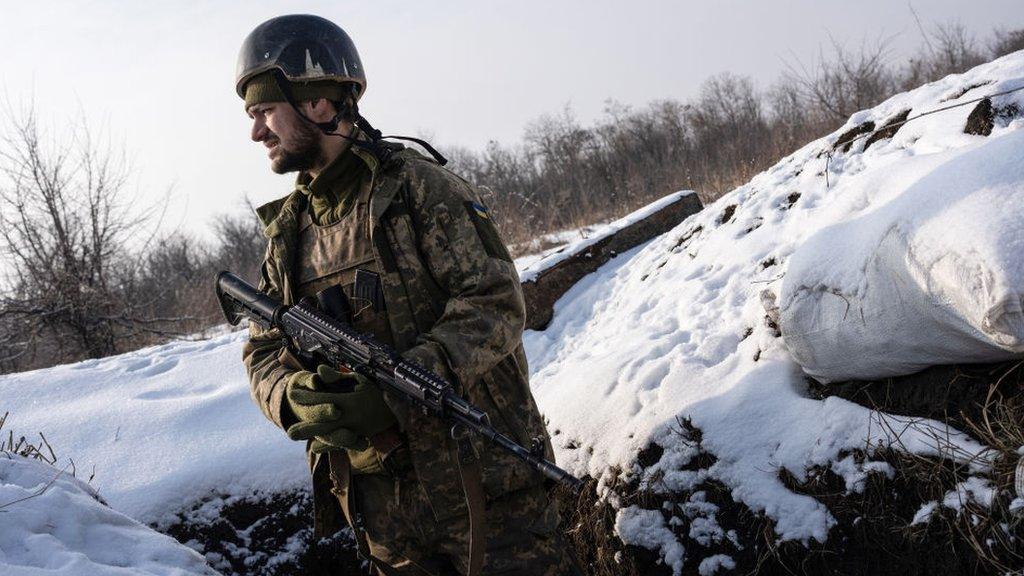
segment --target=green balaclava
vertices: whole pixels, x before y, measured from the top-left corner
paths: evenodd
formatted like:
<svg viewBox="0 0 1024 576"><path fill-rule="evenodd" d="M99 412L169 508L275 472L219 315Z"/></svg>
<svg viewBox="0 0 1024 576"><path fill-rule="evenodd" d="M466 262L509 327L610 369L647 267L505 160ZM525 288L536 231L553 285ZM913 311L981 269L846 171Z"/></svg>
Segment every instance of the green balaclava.
<svg viewBox="0 0 1024 576"><path fill-rule="evenodd" d="M325 81L303 82L289 82L293 98L296 103L308 100L323 98L333 102L342 102L351 98L351 91L348 85L329 80ZM268 71L255 76L245 84L245 106L275 102L283 102L287 101L272 71Z"/></svg>

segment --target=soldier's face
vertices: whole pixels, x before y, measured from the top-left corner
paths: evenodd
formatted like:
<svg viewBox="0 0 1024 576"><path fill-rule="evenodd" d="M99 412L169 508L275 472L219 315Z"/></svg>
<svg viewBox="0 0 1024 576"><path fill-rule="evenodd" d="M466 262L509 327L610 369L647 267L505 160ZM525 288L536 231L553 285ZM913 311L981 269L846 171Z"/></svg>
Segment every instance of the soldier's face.
<svg viewBox="0 0 1024 576"><path fill-rule="evenodd" d="M246 111L253 121L251 136L252 141L263 143L266 148L273 172L280 174L296 171L308 170L317 165L321 151L319 131L301 118L288 103L267 103L250 106Z"/></svg>

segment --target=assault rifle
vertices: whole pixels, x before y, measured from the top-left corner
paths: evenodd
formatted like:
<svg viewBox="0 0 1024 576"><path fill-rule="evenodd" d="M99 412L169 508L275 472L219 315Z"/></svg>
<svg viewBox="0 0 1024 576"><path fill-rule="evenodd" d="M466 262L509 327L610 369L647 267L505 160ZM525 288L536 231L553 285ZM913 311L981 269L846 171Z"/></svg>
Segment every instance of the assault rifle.
<svg viewBox="0 0 1024 576"><path fill-rule="evenodd" d="M515 456L548 478L578 491L582 485L581 481L543 457L543 444L538 443L530 450L493 428L486 413L457 395L449 382L418 364L402 357L390 347L320 311L316 306L308 301L289 306L261 292L231 272L223 271L217 275L216 291L222 310L229 323L236 326L245 317L265 329L278 328L289 338L296 348L308 354L315 354L335 366L342 366L367 377L386 391L398 394L426 412L451 423L453 437L467 430L484 437Z"/></svg>

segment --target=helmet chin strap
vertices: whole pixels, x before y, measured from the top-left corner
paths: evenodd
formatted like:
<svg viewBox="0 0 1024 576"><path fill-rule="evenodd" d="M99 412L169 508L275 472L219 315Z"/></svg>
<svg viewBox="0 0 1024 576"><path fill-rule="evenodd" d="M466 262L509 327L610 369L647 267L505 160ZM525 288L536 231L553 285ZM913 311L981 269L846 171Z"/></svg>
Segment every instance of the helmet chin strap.
<svg viewBox="0 0 1024 576"><path fill-rule="evenodd" d="M357 104L353 101L352 112L355 118L355 125L370 138L369 142L359 139L355 137L337 132L338 127L345 116L344 110L340 110L327 122L316 122L307 116L298 106L288 81L280 70L275 69L273 75L274 79L288 103L302 119L320 129L324 134L343 138L348 140L354 145L366 149L379 158L386 156L379 143L381 139L394 139L410 141L422 146L442 167L448 163L447 159L431 145L422 139L407 136L389 135L382 135L381 131L373 127L366 118L359 113Z"/></svg>

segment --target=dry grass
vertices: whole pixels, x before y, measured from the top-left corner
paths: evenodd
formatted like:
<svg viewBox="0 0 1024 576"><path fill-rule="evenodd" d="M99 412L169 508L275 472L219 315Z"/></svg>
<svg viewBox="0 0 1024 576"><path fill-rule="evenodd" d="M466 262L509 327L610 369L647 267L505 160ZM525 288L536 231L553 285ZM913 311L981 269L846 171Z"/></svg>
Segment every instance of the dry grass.
<svg viewBox="0 0 1024 576"><path fill-rule="evenodd" d="M728 487L709 479L685 492L671 492L656 474L642 482L617 474L608 486L617 496L617 507L632 506L661 511L666 521L680 512L696 491L716 506L715 519L724 531L735 531L733 541L697 542L688 531L693 519L670 528L687 552L682 574L697 574L700 560L714 554L728 554L737 564L734 574L878 574L1024 574L1024 515L1010 511L1014 497L1014 472L1024 440L1024 361L1000 364L939 367L917 375L878 382L852 382L824 387L812 384L812 392L822 396L837 394L875 409L878 423L889 426L894 445L886 450L871 446L839 455L862 465L872 462L889 465L867 475L862 484L849 491L842 476L827 467L810 468L801 480L782 468L778 477L790 489L825 504L837 521L825 543L780 542L772 521L734 501ZM618 508L595 494L592 480L581 498L562 499L566 538L590 574L597 576L671 574L654 551L624 545L613 532ZM992 448L983 462L958 453L955 458L918 456L899 446L900 433L908 426L932 426L941 445L945 431L925 422L927 418L946 422ZM994 491L991 505L970 497L956 499L957 486L973 476L990 481ZM679 441L701 448L701 432L683 419L679 423ZM716 463L713 455L701 450L685 469L706 470ZM646 468L659 461L663 449L652 445L639 454L639 464ZM912 523L922 506L935 502L936 509L924 522ZM897 421L881 414L901 414ZM949 497L953 508L940 505Z"/></svg>
<svg viewBox="0 0 1024 576"><path fill-rule="evenodd" d="M1009 511L1012 496L1019 496L1015 489L1016 469L1022 457L1019 451L1024 445L1024 400L1021 393L1021 386L1024 379L1024 360L1006 368L989 387L978 419L966 418L968 432L995 451L989 476L995 486L997 498L988 510L969 509L972 521L959 521L956 526L959 535L970 543L977 556L988 565L1002 572L1019 571L1024 564L1024 513Z"/></svg>
<svg viewBox="0 0 1024 576"><path fill-rule="evenodd" d="M7 456L15 455L42 461L52 465L56 463L57 458L52 447L43 434L39 433L40 441L31 441L20 435L16 440L12 430L8 430L7 440L0 440L0 454ZM6 412L0 419L0 439L2 439L2 432L10 412Z"/></svg>
<svg viewBox="0 0 1024 576"><path fill-rule="evenodd" d="M1019 574L1024 562L1024 516L1009 509L1016 495L1014 487L1015 469L1019 460L1018 450L1024 443L1024 362L935 367L917 374L874 382L852 382L829 386L811 385L821 395L835 394L877 410L877 414L901 414L900 426L926 425L937 431L935 440L943 444L942 429L923 423L925 419L937 420L965 432L989 448L982 458L947 453L945 458L916 455L899 446L900 429L888 429L897 440L893 450L873 451L871 457L888 463L895 473L892 479L877 478L869 482L863 494L853 499L815 496L827 503L837 518L852 518L885 536L875 547L886 561L916 573ZM963 497L956 488L973 476L989 481L994 494L989 505L984 498ZM936 510L925 523L911 524L914 515L925 503L936 503ZM883 416L877 420L883 424L894 419ZM953 508L941 505L948 498Z"/></svg>

